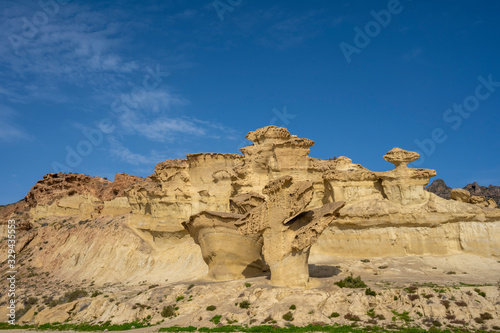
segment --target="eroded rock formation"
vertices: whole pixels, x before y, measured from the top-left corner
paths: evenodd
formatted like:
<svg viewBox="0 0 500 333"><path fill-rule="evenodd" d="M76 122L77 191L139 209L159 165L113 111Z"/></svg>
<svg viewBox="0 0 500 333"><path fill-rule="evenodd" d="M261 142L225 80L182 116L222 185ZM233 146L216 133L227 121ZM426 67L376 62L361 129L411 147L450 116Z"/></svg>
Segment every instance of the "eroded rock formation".
<svg viewBox="0 0 500 333"><path fill-rule="evenodd" d="M208 262L210 276L217 278L225 278L218 267L235 265L229 278L245 277L240 268L255 260L256 254L244 259L235 256L234 262L222 264L218 251L234 252L230 246L225 249L211 241L215 239L239 239L237 224L245 235L262 235L264 239L276 237L286 249L276 256L271 250L272 246L263 246L264 257L275 271L281 270L276 258L290 257L303 267L299 284L307 284L306 264L308 251L314 256L344 256L434 254L451 254L463 252L487 256L500 257L500 211L490 202L474 195L467 201L446 200L424 190L430 178L436 174L434 170L410 168L406 165L419 157L417 153L395 148L383 157L394 165L394 169L383 172L371 171L345 157L329 160L314 159L308 156L313 141L292 135L284 128L269 126L249 133L246 137L254 143L241 149L242 154L201 153L188 155L186 159L170 160L159 163L151 176L144 179L117 173L114 183L98 177L72 174L49 174L34 186L24 201L16 206L16 215L27 221L23 222L26 227L41 228L45 218L59 218L82 222L106 216L119 219L121 224L152 249L145 257L160 266L157 254L182 248L199 250L195 253L176 253L176 260L181 261L184 255L196 266ZM9 207L2 212L11 215L15 212ZM332 203L341 201L346 203L341 208ZM252 267L257 271L261 268L260 264ZM253 244L258 244L261 240L252 240ZM191 235L201 247L196 246ZM269 230L280 230L276 234Z"/></svg>
<svg viewBox="0 0 500 333"><path fill-rule="evenodd" d="M204 211L190 217L189 222L184 222L183 225L189 232L196 244L200 245L203 258L209 269L209 277L219 280L232 280L246 278L256 276L262 274L264 263L261 258L262 242L262 238L259 234L246 236L239 233L236 223L242 216L240 214Z"/></svg>

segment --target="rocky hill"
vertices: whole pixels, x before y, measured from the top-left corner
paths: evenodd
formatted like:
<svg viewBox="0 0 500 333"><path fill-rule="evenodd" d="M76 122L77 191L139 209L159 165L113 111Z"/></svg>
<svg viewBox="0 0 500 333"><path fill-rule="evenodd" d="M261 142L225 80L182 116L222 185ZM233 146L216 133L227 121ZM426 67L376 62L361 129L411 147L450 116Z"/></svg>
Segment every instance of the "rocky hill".
<svg viewBox="0 0 500 333"><path fill-rule="evenodd" d="M0 277L5 280L16 270L16 322L37 325L56 322L101 324L133 322L143 325L212 327L233 324L253 326L263 324L282 326L316 324L352 324L392 327L412 324L426 328L444 326L472 329L497 329L500 325L500 289L496 286L500 272L500 211L494 202L481 198L485 190L476 186L473 192L450 190L451 201L424 190L436 170L410 168L406 165L419 158L417 153L395 147L382 157L394 166L383 172L371 171L343 156L331 161L308 157L313 141L290 134L287 129L271 126L248 133L247 138L254 143L241 149L241 154L203 153L188 154L185 158L158 163L153 174L145 178L117 173L114 181L78 174L48 174L31 189L23 201L1 208L0 246L5 249L14 247L10 220L15 221L15 262L8 261L8 252L4 250ZM0 316L7 318L12 297L0 290ZM446 184L435 181L430 187L446 191ZM340 288L357 278L355 288Z"/></svg>
<svg viewBox="0 0 500 333"><path fill-rule="evenodd" d="M493 199L500 206L500 186L489 185L488 187L482 186L475 182L467 185L462 189L469 191L470 194L474 196L484 196L486 200ZM450 199L450 195L452 188L446 185L443 179L435 179L430 185L426 187L426 190L439 196L446 199Z"/></svg>

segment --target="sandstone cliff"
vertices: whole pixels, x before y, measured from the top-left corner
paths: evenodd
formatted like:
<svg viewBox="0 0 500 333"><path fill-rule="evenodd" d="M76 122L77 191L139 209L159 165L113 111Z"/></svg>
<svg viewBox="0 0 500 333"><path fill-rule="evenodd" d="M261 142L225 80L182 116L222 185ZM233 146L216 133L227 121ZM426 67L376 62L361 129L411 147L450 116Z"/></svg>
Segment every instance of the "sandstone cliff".
<svg viewBox="0 0 500 333"><path fill-rule="evenodd" d="M107 311L103 297L71 304L37 307L37 315L26 313L25 321L41 323L68 320L121 322L128 317L158 316L158 312L129 309L136 303L152 302L163 292L176 293L182 284L193 281L203 284L215 283L213 280L255 277L263 287L248 298L267 295L267 263L281 276L280 285L296 285L285 281L295 278L279 261L286 260L302 267L302 272L318 273L313 268L325 263L326 267L343 267L344 274L365 268L342 266L342 261L357 262L355 258L387 258L413 256L474 256L474 261L486 262L481 268L461 270L471 272L462 280L476 283L485 277L500 273L494 264L500 257L500 211L490 203L469 197L465 200L447 200L423 189L437 172L429 169L412 169L406 165L419 158L418 154L398 148L391 149L383 158L394 165L392 169L382 172L368 170L347 157L340 157L334 160L320 160L308 156L313 141L290 134L287 129L269 126L249 133L247 137L253 144L241 149L241 154L204 153L188 154L185 159L168 160L158 164L151 176L143 178L118 173L113 182L102 178L76 174L48 174L33 187L23 201L0 209L3 220L1 234L7 236L6 219L15 218L19 227L17 250L19 254L19 273L26 279L20 290L25 297L55 297L61 290L57 287L48 287L49 280L72 289L83 285L91 290L106 289L122 300ZM125 297L122 290L151 284L153 290ZM186 314L199 316L201 300L197 307L186 306ZM271 244L279 239L279 256L266 241ZM306 273L301 274L301 286L309 286ZM387 274L374 268L369 274ZM339 302L346 301L345 295L338 293ZM332 281L324 280L317 285L323 287ZM367 311L360 304L353 309ZM494 302L499 297L496 293L489 302ZM161 285L161 291L155 292L156 285ZM42 289L37 283L48 283ZM275 306L262 303L262 308ZM269 297L284 299L271 293ZM326 294L318 298L326 302ZM397 309L407 309L404 303ZM438 182L435 187L446 188ZM0 300L6 302L6 294Z"/></svg>

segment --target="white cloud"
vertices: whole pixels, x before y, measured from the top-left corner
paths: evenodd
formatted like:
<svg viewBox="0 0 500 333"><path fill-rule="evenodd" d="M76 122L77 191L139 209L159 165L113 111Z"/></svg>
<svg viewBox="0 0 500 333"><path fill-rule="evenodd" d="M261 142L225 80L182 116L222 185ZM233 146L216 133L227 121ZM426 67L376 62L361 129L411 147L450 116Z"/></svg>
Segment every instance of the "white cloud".
<svg viewBox="0 0 500 333"><path fill-rule="evenodd" d="M159 154L155 151L151 152L150 156L146 156L141 154L131 152L129 148L126 147L121 143L114 137L109 137L110 147L110 153L114 156L125 162L133 165L150 164L155 164L162 160Z"/></svg>
<svg viewBox="0 0 500 333"><path fill-rule="evenodd" d="M16 112L10 108L4 105L0 104L0 141L9 142L15 142L21 140L29 140L33 139L33 136L29 134L23 129L15 123L12 119L18 116Z"/></svg>

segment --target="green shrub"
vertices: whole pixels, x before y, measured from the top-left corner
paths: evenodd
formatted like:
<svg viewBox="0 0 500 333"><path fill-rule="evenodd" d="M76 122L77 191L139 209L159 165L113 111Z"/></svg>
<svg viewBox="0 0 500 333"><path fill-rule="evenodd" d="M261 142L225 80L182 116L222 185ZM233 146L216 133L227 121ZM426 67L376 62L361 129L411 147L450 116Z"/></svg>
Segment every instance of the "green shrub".
<svg viewBox="0 0 500 333"><path fill-rule="evenodd" d="M249 288L250 287L253 285L250 283L245 283L245 287Z"/></svg>
<svg viewBox="0 0 500 333"><path fill-rule="evenodd" d="M176 312L175 311L175 307L172 305L167 305L169 306L164 306L161 313L161 316L166 318L169 317L175 316Z"/></svg>
<svg viewBox="0 0 500 333"><path fill-rule="evenodd" d="M91 294L92 299L94 297L96 297L101 294L103 293L97 290L95 291Z"/></svg>
<svg viewBox="0 0 500 333"><path fill-rule="evenodd" d="M485 298L486 297L486 293L479 289L480 288L475 288L474 291L479 295Z"/></svg>
<svg viewBox="0 0 500 333"><path fill-rule="evenodd" d="M66 302L71 302L82 297L86 297L88 294L85 290L79 289L75 290L74 291L65 293L64 300L65 298Z"/></svg>
<svg viewBox="0 0 500 333"><path fill-rule="evenodd" d="M38 299L39 298L33 297L29 297L26 301L27 304L33 305L37 303Z"/></svg>
<svg viewBox="0 0 500 333"><path fill-rule="evenodd" d="M329 316L332 318L336 318L340 316L340 314L336 312L334 312Z"/></svg>
<svg viewBox="0 0 500 333"><path fill-rule="evenodd" d="M209 306L205 309L208 311L212 311L216 310L216 306L212 305Z"/></svg>
<svg viewBox="0 0 500 333"><path fill-rule="evenodd" d="M248 309L250 305L250 302L246 300L245 300L241 302L240 301L239 307L244 309Z"/></svg>
<svg viewBox="0 0 500 333"><path fill-rule="evenodd" d="M215 324L215 325L219 324L222 317L222 315L216 315L209 320Z"/></svg>
<svg viewBox="0 0 500 333"><path fill-rule="evenodd" d="M410 294L415 294L418 289L419 288L415 285L411 285L411 286L404 288L404 292L405 291Z"/></svg>
<svg viewBox="0 0 500 333"><path fill-rule="evenodd" d="M377 293L369 288L368 287L365 291L365 295L370 296L376 296L377 294Z"/></svg>
<svg viewBox="0 0 500 333"><path fill-rule="evenodd" d="M288 308L291 310L295 310L296 308L297 307L293 304Z"/></svg>
<svg viewBox="0 0 500 333"><path fill-rule="evenodd" d="M151 285L147 288L150 289L160 286L158 284L154 284L152 285Z"/></svg>
<svg viewBox="0 0 500 333"><path fill-rule="evenodd" d="M362 281L360 276L354 278L351 273L351 275L342 280L334 283L341 288L367 288L366 284Z"/></svg>
<svg viewBox="0 0 500 333"><path fill-rule="evenodd" d="M176 298L176 302L178 302L184 299L184 296L179 296Z"/></svg>
<svg viewBox="0 0 500 333"><path fill-rule="evenodd" d="M485 320L489 320L493 319L493 317L490 313L486 312L485 313L481 313L480 316L481 319Z"/></svg>
<svg viewBox="0 0 500 333"><path fill-rule="evenodd" d="M187 289L188 290L192 289L195 285L194 284L190 284Z"/></svg>
<svg viewBox="0 0 500 333"><path fill-rule="evenodd" d="M293 315L289 310L288 312L283 315L282 318L287 321L292 321L294 320Z"/></svg>

